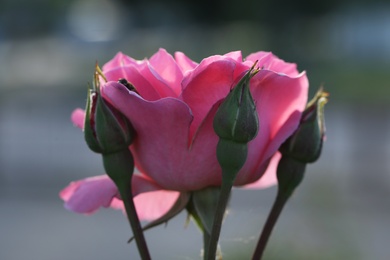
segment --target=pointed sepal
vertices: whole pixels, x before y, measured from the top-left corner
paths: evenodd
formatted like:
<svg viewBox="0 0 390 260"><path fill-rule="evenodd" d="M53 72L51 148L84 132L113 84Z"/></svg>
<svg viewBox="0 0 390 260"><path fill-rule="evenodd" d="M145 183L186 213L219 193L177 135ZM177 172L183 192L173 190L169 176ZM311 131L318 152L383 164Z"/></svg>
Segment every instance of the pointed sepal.
<svg viewBox="0 0 390 260"><path fill-rule="evenodd" d="M214 119L213 125L216 133L220 138L241 143L247 143L254 138L257 134L259 126L259 122L255 104L249 88L249 82L252 77L258 73L259 69L255 69L256 62L251 69L247 71L235 87L231 91L219 107Z"/></svg>
<svg viewBox="0 0 390 260"><path fill-rule="evenodd" d="M304 163L311 163L316 161L320 157L325 134L324 106L328 101L328 93L324 92L321 87L314 97L308 104L302 115L302 117L298 128L285 142L281 147L280 150L282 154Z"/></svg>

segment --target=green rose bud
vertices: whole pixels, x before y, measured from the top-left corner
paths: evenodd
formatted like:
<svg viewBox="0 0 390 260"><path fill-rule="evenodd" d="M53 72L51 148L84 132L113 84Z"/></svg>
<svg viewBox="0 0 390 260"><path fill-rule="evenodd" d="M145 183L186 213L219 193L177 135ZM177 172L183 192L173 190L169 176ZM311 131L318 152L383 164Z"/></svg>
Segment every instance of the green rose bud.
<svg viewBox="0 0 390 260"><path fill-rule="evenodd" d="M302 115L299 127L286 141L280 148L281 153L303 163L311 163L316 161L319 157L321 153L323 141L325 133L324 110L324 106L327 102L328 93L324 92L322 87L308 104Z"/></svg>
<svg viewBox="0 0 390 260"><path fill-rule="evenodd" d="M88 89L87 100L85 119L84 126L84 137L87 144L89 148L93 151L97 153L101 153L103 152L101 147L96 137L95 128L95 121L94 117L96 105L96 100L97 96L95 92L90 89Z"/></svg>
<svg viewBox="0 0 390 260"><path fill-rule="evenodd" d="M219 107L213 121L214 130L220 138L217 147L217 158L220 165L223 170L223 179L233 182L238 172L244 166L247 156L247 143L253 139L254 139L257 134L259 126L258 114L250 91L249 84L250 79L260 70L255 68L257 61L247 73L245 74L238 83L231 91Z"/></svg>
<svg viewBox="0 0 390 260"><path fill-rule="evenodd" d="M99 81L97 77L102 73L97 69L94 82L95 88L94 90L88 90L88 94L84 130L85 139L90 149L95 152L105 154L109 154L128 149L128 147L133 141L134 135L134 130L129 120L105 100L101 97ZM113 83L105 83L109 85Z"/></svg>
<svg viewBox="0 0 390 260"><path fill-rule="evenodd" d="M249 70L231 91L218 109L214 119L214 129L217 135L222 139L240 143L247 143L254 138L257 134L259 126L258 115L256 109L256 107L249 89L249 81L254 75L258 73L259 69L253 69L256 64Z"/></svg>

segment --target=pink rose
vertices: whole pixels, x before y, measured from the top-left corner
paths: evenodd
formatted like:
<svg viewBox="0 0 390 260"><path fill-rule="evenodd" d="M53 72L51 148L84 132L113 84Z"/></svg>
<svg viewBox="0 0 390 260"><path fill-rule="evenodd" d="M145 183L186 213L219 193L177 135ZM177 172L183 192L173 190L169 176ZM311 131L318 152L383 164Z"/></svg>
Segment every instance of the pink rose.
<svg viewBox="0 0 390 260"><path fill-rule="evenodd" d="M138 61L120 53L103 66L103 72L107 79L107 83L102 82L101 95L130 120L137 134L135 141L130 147L139 173L133 176L133 186L137 211L141 219L154 219L164 214L175 202L180 192L197 190L221 184L221 170L216 157L216 147L218 138L213 129L213 120L219 101L223 100L242 74L250 68L257 59L260 70L250 81L250 90L255 101L259 118L259 132L256 138L248 144L248 156L245 164L238 174L235 185L256 188L266 187L275 183L276 166L280 156L277 151L280 146L296 129L307 101L308 89L308 82L305 72L299 73L295 64L287 63L268 52L259 52L251 54L243 61L241 51L207 57L198 64L179 51L173 56L161 49L148 60ZM114 184L105 176L90 178L72 183L59 194L68 209L81 213L92 213L101 206L119 208L123 207ZM72 115L72 121L82 129L85 114L81 109L76 109ZM128 89L117 81L122 77L133 84L139 94Z"/></svg>

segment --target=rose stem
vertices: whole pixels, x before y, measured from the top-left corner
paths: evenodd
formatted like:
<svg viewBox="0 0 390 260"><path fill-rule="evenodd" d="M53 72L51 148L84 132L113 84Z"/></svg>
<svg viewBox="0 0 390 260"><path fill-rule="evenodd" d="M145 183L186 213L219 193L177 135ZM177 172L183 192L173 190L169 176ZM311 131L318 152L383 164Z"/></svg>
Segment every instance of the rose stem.
<svg viewBox="0 0 390 260"><path fill-rule="evenodd" d="M221 187L220 194L214 218L213 225L210 237L209 245L205 249L205 255L204 260L215 260L216 253L218 245L218 242L222 226L222 222L225 212L233 184L233 182L229 180L223 178Z"/></svg>
<svg viewBox="0 0 390 260"><path fill-rule="evenodd" d="M137 246L142 260L147 260L151 259L146 242L144 237L143 232L135 207L132 195L132 190L131 185L123 185L123 187L119 188L120 194L123 200L125 207L126 213L128 217L129 223L133 231L133 235L136 241Z"/></svg>
<svg viewBox="0 0 390 260"><path fill-rule="evenodd" d="M116 185L118 189L123 202L125 207L127 217L130 225L142 260L149 260L151 259L138 216L135 207L133 199L132 186L132 177L134 169L134 163L132 155L129 149L124 150L116 153L107 154L103 154L103 160L104 168Z"/></svg>
<svg viewBox="0 0 390 260"><path fill-rule="evenodd" d="M260 237L253 255L252 260L260 260L263 254L265 248L270 236L273 229L276 223L281 212L289 197L284 194L282 194L278 189L278 193L274 203L270 212L267 219Z"/></svg>

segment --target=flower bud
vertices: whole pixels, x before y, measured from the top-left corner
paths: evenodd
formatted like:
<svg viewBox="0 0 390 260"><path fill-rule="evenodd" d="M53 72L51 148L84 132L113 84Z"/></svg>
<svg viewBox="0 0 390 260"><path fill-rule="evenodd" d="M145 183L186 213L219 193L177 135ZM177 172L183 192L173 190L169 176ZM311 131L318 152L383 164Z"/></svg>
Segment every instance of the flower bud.
<svg viewBox="0 0 390 260"><path fill-rule="evenodd" d="M97 96L95 92L90 89L88 89L87 99L87 103L85 111L86 111L84 125L84 137L87 144L89 148L93 151L97 153L101 153L103 152L98 141L96 137L95 128L95 121L94 117L96 105L96 100Z"/></svg>
<svg viewBox="0 0 390 260"><path fill-rule="evenodd" d="M213 122L214 130L220 138L216 150L217 159L222 169L222 182L232 185L239 171L245 163L247 158L248 148L247 143L253 139L257 135L259 122L255 105L249 89L249 80L260 70L255 68L257 61L231 91L218 109Z"/></svg>
<svg viewBox="0 0 390 260"><path fill-rule="evenodd" d="M254 69L255 63L252 68L248 71L231 91L218 109L213 122L214 129L217 135L222 139L240 143L247 143L254 138L257 134L259 126L258 115L256 109L256 107L249 89L249 81L254 75L258 73L259 69Z"/></svg>
<svg viewBox="0 0 390 260"><path fill-rule="evenodd" d="M134 135L134 130L129 120L110 104L106 101L105 101L101 95L99 86L97 86L95 90L89 90L88 93L86 113L84 128L84 133L85 139L90 149L95 152L105 154L114 153L128 148L128 146L132 143ZM94 84L98 84L97 79ZM108 84L113 84L109 82Z"/></svg>
<svg viewBox="0 0 390 260"><path fill-rule="evenodd" d="M279 193L287 198L291 196L293 192L300 184L304 177L305 169L307 164L296 160L288 156L282 156L278 164L277 171L277 176Z"/></svg>
<svg viewBox="0 0 390 260"><path fill-rule="evenodd" d="M321 87L315 96L308 104L302 115L299 127L285 142L281 147L280 150L282 154L290 157L300 162L309 163L315 162L319 157L321 153L323 141L325 133L324 110L324 106L327 102L328 93L324 92Z"/></svg>

